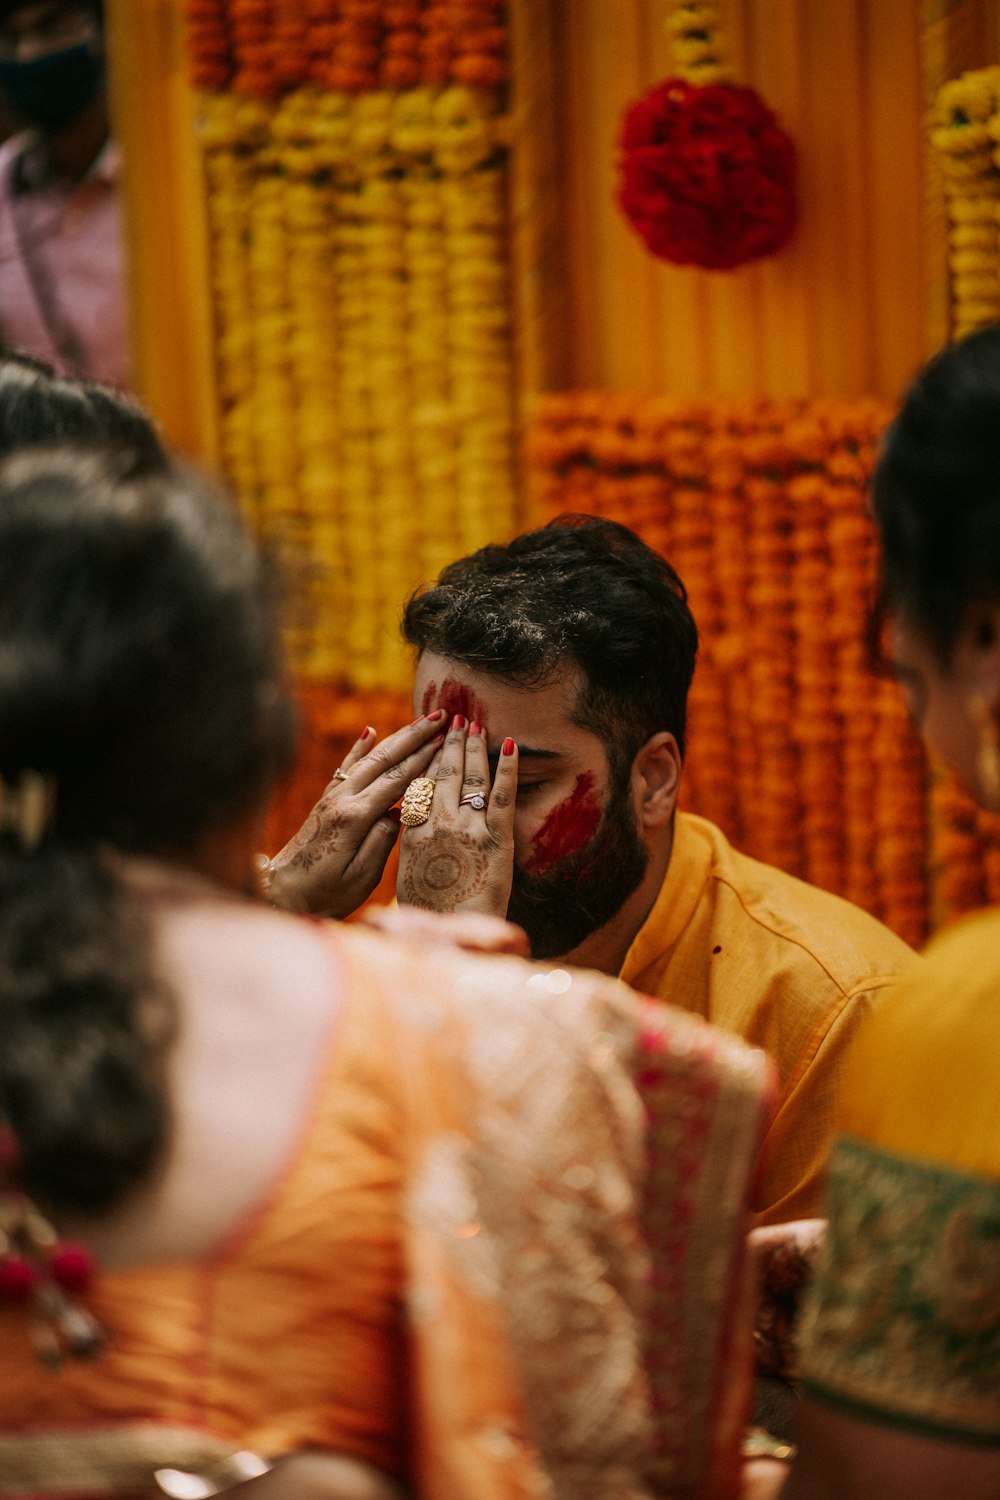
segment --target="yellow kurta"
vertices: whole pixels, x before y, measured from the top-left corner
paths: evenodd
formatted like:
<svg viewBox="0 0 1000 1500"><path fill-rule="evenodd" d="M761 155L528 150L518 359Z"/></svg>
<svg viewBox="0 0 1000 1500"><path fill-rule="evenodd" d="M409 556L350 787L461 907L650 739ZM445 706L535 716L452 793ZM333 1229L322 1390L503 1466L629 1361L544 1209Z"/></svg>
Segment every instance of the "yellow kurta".
<svg viewBox="0 0 1000 1500"><path fill-rule="evenodd" d="M823 1176L831 1145L833 1105L845 1050L873 1001L916 959L911 949L878 921L851 904L737 852L713 824L693 815L677 814L670 866L656 902L628 953L620 976L632 987L682 1007L768 1051L777 1062L780 1080L779 1109L765 1142L756 1205L763 1223L773 1223L820 1213Z"/></svg>

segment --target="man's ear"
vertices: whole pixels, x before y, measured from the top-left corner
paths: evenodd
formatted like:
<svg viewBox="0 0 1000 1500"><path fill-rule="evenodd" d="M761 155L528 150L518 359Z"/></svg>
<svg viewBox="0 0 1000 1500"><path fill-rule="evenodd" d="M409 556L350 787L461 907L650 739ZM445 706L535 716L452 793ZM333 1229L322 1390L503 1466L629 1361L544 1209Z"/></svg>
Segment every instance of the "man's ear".
<svg viewBox="0 0 1000 1500"><path fill-rule="evenodd" d="M668 825L673 816L679 791L682 757L675 737L670 732L662 731L652 736L638 751L633 762L632 783L636 799L636 815L640 828L649 831Z"/></svg>

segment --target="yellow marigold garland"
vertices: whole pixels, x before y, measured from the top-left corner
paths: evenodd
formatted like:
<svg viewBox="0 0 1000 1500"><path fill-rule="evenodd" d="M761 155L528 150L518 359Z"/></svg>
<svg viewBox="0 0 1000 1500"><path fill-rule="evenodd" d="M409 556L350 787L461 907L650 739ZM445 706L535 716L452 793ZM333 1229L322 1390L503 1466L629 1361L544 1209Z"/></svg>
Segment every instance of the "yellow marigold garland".
<svg viewBox="0 0 1000 1500"><path fill-rule="evenodd" d="M936 98L930 140L940 155L949 220L949 262L952 296L953 337L960 338L977 328L1000 318L1000 150L1000 66L967 73L943 86Z"/></svg>
<svg viewBox="0 0 1000 1500"><path fill-rule="evenodd" d="M401 602L413 587L460 553L513 530L515 514L512 462L512 359L501 120L492 97L463 87L352 95L303 89L275 105L234 95L205 96L202 123L212 248L223 457L249 513L292 568L294 610L289 634L298 668L312 679L337 679L363 691L405 688L409 668L395 631Z"/></svg>
<svg viewBox="0 0 1000 1500"><path fill-rule="evenodd" d="M721 25L720 7L716 0L670 0L665 28L670 38L676 74L691 83L701 85L734 81L734 71L725 61L724 48L720 33Z"/></svg>

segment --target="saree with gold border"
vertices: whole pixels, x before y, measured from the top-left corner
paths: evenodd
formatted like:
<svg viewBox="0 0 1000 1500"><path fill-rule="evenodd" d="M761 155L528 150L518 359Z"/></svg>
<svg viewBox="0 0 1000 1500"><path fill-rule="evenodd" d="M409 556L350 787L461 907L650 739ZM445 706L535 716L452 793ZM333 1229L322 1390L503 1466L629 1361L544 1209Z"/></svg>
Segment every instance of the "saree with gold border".
<svg viewBox="0 0 1000 1500"><path fill-rule="evenodd" d="M745 1241L757 1154L773 1102L773 1068L762 1052L599 975L399 943L342 927L323 935L348 1006L331 1042L295 1157L259 1208L205 1261L136 1267L101 1274L89 1303L110 1334L101 1356L48 1372L35 1361L21 1312L0 1312L0 1496L154 1495L153 1472L166 1468L226 1476L229 1458L244 1449L273 1459L306 1448L331 1448L373 1463L426 1500L499 1500L735 1496L752 1363Z"/></svg>

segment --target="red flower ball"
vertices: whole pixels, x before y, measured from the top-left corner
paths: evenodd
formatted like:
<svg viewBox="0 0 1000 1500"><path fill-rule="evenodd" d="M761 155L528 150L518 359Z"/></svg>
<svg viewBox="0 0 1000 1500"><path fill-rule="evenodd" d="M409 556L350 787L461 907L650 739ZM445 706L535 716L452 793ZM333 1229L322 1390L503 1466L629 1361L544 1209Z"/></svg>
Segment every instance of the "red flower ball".
<svg viewBox="0 0 1000 1500"><path fill-rule="evenodd" d="M28 1260L20 1255L10 1254L0 1257L0 1303L20 1303L26 1301L32 1294L37 1284L38 1278L37 1268Z"/></svg>
<svg viewBox="0 0 1000 1500"><path fill-rule="evenodd" d="M58 1245L52 1252L49 1258L49 1271L54 1281L64 1290L71 1293L79 1293L85 1290L93 1276L94 1262L91 1253L84 1245L66 1241Z"/></svg>
<svg viewBox="0 0 1000 1500"><path fill-rule="evenodd" d="M622 128L619 205L653 254L676 264L724 270L772 253L788 241L797 219L794 186L795 146L754 90L727 84L696 85L671 77L628 108Z"/></svg>

